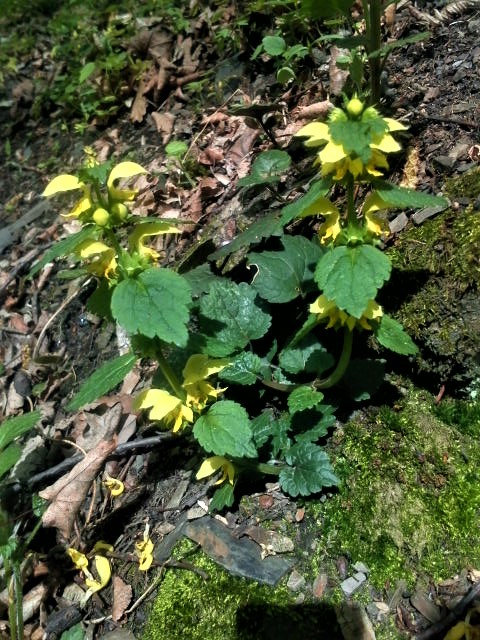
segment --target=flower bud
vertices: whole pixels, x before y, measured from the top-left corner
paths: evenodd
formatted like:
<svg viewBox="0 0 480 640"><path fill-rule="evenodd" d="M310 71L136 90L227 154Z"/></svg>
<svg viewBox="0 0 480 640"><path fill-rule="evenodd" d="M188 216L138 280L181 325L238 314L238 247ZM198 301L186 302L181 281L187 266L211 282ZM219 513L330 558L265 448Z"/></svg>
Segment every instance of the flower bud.
<svg viewBox="0 0 480 640"><path fill-rule="evenodd" d="M120 221L124 221L127 218L128 214L128 209L126 205L122 203L114 203L111 208L111 212L114 217Z"/></svg>
<svg viewBox="0 0 480 640"><path fill-rule="evenodd" d="M364 108L364 104L359 98L355 96L347 103L346 109L349 115L355 118L359 116L362 112Z"/></svg>
<svg viewBox="0 0 480 640"><path fill-rule="evenodd" d="M110 216L109 212L105 209L103 208L97 208L94 212L92 217L94 222L99 226L104 226L108 223Z"/></svg>

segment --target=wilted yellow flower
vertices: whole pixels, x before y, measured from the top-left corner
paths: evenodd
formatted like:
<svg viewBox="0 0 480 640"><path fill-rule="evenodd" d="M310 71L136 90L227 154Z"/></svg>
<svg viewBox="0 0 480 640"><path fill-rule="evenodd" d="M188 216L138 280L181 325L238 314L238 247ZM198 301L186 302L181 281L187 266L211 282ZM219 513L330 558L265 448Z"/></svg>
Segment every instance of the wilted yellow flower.
<svg viewBox="0 0 480 640"><path fill-rule="evenodd" d="M111 568L109 559L104 556L105 551L113 551L113 546L103 542L97 542L92 551L93 555L92 562L92 567L95 571L96 577L89 569L89 561L86 555L73 548L68 548L67 553L70 557L76 568L83 572L85 576L85 583L88 588L83 601L85 601L95 592L105 587L108 583L111 577Z"/></svg>
<svg viewBox="0 0 480 640"><path fill-rule="evenodd" d="M168 424L173 424L172 430L176 432L182 427L184 420L191 423L193 422L193 412L190 407L183 404L182 400L162 389L149 389L140 393L134 401L133 406L135 410L150 408L149 418L152 420L163 420Z"/></svg>
<svg viewBox="0 0 480 640"><path fill-rule="evenodd" d="M222 476L215 484L217 485L222 483L228 479L229 483L233 485L234 484L235 470L234 465L227 459L221 456L214 456L206 459L200 467L196 475L196 479L202 479L211 475L212 475L220 469L222 470Z"/></svg>
<svg viewBox="0 0 480 640"><path fill-rule="evenodd" d="M338 308L334 301L330 300L323 294L318 297L316 301L310 305L310 312L316 314L318 321L328 320L326 328L337 328L341 326L346 326L352 331L356 325L364 329L371 330L372 328L368 322L370 320L375 320L379 318L383 315L382 307L374 300L370 300L365 311L359 319L354 317L342 310Z"/></svg>
<svg viewBox="0 0 480 640"><path fill-rule="evenodd" d="M149 525L147 524L145 528L143 536L143 540L135 543L135 551L139 559L139 569L143 571L147 571L150 567L153 562L153 551L154 547L153 543L149 537Z"/></svg>
<svg viewBox="0 0 480 640"><path fill-rule="evenodd" d="M104 483L109 490L112 497L120 496L124 491L124 484L121 480L112 477L106 474L106 478L104 481Z"/></svg>

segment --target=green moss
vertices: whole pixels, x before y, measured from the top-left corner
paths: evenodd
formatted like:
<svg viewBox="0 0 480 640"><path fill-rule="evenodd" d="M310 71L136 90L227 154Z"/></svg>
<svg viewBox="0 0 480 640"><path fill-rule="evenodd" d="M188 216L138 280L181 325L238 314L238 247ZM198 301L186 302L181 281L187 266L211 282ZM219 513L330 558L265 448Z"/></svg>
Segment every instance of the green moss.
<svg viewBox="0 0 480 640"><path fill-rule="evenodd" d="M346 555L354 561L361 560L371 568L370 582L380 590L393 585L400 578L406 579L411 587L420 578L438 580L453 575L465 566L480 563L479 521L480 511L480 472L477 462L480 457L480 443L455 425L443 422L432 410L432 400L409 388L406 397L396 411L386 407L369 415L360 414L336 434L331 454L337 472L344 481L339 496L322 504L311 506L322 532L317 561L321 564L339 555Z"/></svg>

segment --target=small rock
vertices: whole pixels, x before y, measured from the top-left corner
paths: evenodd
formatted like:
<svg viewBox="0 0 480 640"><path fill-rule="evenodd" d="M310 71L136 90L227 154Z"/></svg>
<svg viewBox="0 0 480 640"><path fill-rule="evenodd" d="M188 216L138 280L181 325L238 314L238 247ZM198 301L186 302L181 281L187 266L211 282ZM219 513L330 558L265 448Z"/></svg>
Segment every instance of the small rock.
<svg viewBox="0 0 480 640"><path fill-rule="evenodd" d="M455 160L449 156L447 155L439 155L434 158L435 162L446 169L451 169L453 168L455 164Z"/></svg>
<svg viewBox="0 0 480 640"><path fill-rule="evenodd" d="M294 592L298 592L306 586L306 581L304 577L295 569L294 569L290 575L287 582L287 586L290 590Z"/></svg>
<svg viewBox="0 0 480 640"><path fill-rule="evenodd" d="M428 219L445 210L449 205L437 205L439 206L426 207L417 211L412 215L412 219L415 224L418 225L422 224L424 221Z"/></svg>
<svg viewBox="0 0 480 640"><path fill-rule="evenodd" d="M391 221L389 223L389 229L392 234L398 233L404 229L407 225L409 220L406 214L402 212Z"/></svg>
<svg viewBox="0 0 480 640"><path fill-rule="evenodd" d="M313 596L318 599L322 598L324 594L328 581L328 576L324 573L319 573L315 579L312 588Z"/></svg>
<svg viewBox="0 0 480 640"><path fill-rule="evenodd" d="M346 596L350 596L361 587L361 583L354 578L356 577L349 577L340 584L342 590Z"/></svg>
<svg viewBox="0 0 480 640"><path fill-rule="evenodd" d="M202 517L206 515L207 515L208 511L207 511L202 507L199 505L198 505L191 507L187 512L187 520L191 521Z"/></svg>
<svg viewBox="0 0 480 640"><path fill-rule="evenodd" d="M103 635L99 636L99 640L135 640L135 636L132 632L127 629L118 628Z"/></svg>
<svg viewBox="0 0 480 640"><path fill-rule="evenodd" d="M358 582L361 584L367 580L365 579L367 579L365 574L361 572L358 572L354 574L353 578Z"/></svg>
<svg viewBox="0 0 480 640"><path fill-rule="evenodd" d="M336 561L336 564L337 570L339 574L340 579L344 580L347 576L348 572L348 563L347 559L343 556L339 556Z"/></svg>
<svg viewBox="0 0 480 640"><path fill-rule="evenodd" d="M363 574L368 575L370 571L368 567L362 562L357 562L353 565L353 569L357 572L361 572Z"/></svg>

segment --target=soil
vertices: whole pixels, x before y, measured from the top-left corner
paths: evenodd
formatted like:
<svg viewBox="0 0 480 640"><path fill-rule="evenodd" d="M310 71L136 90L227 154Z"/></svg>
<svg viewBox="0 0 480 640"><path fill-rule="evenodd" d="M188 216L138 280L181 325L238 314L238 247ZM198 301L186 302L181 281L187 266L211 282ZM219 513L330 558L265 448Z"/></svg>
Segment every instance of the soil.
<svg viewBox="0 0 480 640"><path fill-rule="evenodd" d="M319 67L306 70L302 83L286 90L277 84L268 64L264 72L243 56L238 60L216 60L206 40L204 60L195 69L200 73L215 69L210 89L198 98L182 92L182 83L174 81L157 96L151 95L144 118L132 123L132 111L126 108L106 123L93 121L82 136L68 132L59 113L37 115L32 108L35 96L19 85L33 74L39 59L25 60L21 78L8 78L5 91L9 107L0 107L0 131L9 148L0 166L2 228L21 219L37 205L46 183L58 173L74 173L83 160L84 146L91 145L102 158L132 159L150 170L139 201L139 214L181 218L190 222L175 248L167 247L165 263L173 265L186 260L195 263L207 252L231 240L271 203L262 192L246 204L236 186L238 178L247 174L254 156L273 144L257 122L229 113L229 104L239 98L282 105L280 114L270 113L269 130L278 144L299 158L299 170L292 170L282 185L283 195L291 198L303 169L298 149L290 140L302 106L327 100L341 101L330 92L328 47ZM75 226L59 217L58 206L50 206L20 231L0 254L0 294L3 305L0 318L0 359L4 365L0 386L3 413L27 410L32 399L48 415L48 435L54 439L74 440L86 448L96 424L108 422L116 402L102 401L72 417L64 408L78 384L118 350L117 333L87 312L85 305L89 289L75 290L75 281L58 279L62 264L55 264L31 280L24 278L34 261ZM392 163L391 179L436 194L452 192L449 214L433 213L435 220L452 220L452 216L473 216L472 228L479 223L480 188L454 190L451 184L479 167L480 143L479 9L472 3L458 3L448 12L437 2L400 3L389 35L398 39L427 28L431 33L427 40L397 49L389 58L382 110L409 124L409 136L404 139L405 152ZM121 528L124 534L114 550L127 554L149 520L169 561L168 535L178 530L188 510L205 500L206 486L193 480L192 471L199 461L191 445L165 440L156 451L124 455L109 463L110 474L121 473L132 490L114 506L100 504L81 534L85 547ZM374 623L378 638L443 637L448 625L435 635L425 635L436 619L427 606L431 599L440 617L460 602L479 578L480 558L473 553L470 564L463 557L452 574L415 587L414 577L402 591L394 580L380 592L376 586L363 594L365 606L388 601L387 613L379 608ZM470 332L467 343L457 340L454 354L435 343L432 317L415 337L426 347L424 360L392 367L395 394L402 388L401 376L407 373L421 391L441 400L443 395L463 399L479 374L478 338ZM295 540L297 555L309 554L315 510L311 503L298 504L263 484L244 487L242 501L225 516L224 524L242 538L245 532L267 520L269 529ZM73 575L52 558L54 551L49 551L50 579L48 597L29 622L30 637L66 602L59 596ZM472 244L472 275L457 296L469 302L452 307L452 313L461 311L464 326L478 327L478 257ZM111 612L111 590L92 600L86 619L102 619L94 628L96 638L117 626L107 619ZM48 440L38 447L43 458L34 465L35 475L65 459L66 448ZM180 167L164 153L169 137L190 144L189 163ZM350 548L337 556L336 586L349 574L343 565L367 559L349 556ZM394 252L406 234L419 226L408 211L406 222L386 247ZM136 599L146 587L124 562L118 574L133 585ZM121 619L139 630L150 611L142 606ZM35 542L40 557L54 544L47 530ZM174 123L172 134L162 130L157 116L167 113ZM359 420L371 420L381 401L363 407ZM40 489L52 479L39 477L34 489ZM444 275L443 266L430 269L429 276ZM341 423L332 450L342 441ZM122 424L128 415L128 402L124 400ZM33 352L43 357L42 365L32 360ZM442 319L443 327L452 321L448 315ZM478 549L478 531L471 546ZM148 379L148 368L138 373ZM265 626L260 637L269 637ZM425 295L418 287L417 299Z"/></svg>

